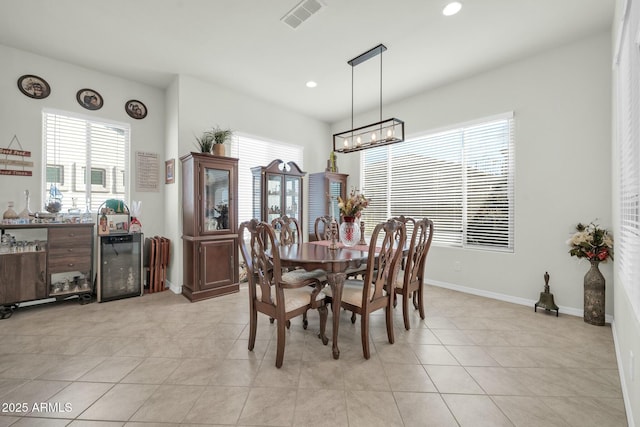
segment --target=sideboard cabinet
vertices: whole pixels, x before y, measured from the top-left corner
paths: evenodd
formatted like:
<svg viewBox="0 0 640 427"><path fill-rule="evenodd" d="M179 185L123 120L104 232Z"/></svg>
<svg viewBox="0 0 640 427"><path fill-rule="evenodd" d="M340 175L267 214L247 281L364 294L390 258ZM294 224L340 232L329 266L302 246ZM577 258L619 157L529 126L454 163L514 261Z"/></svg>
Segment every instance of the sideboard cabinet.
<svg viewBox="0 0 640 427"><path fill-rule="evenodd" d="M73 296L78 296L82 302L90 301L93 290L92 280L93 262L93 245L94 223L67 224L63 223L51 223L47 224L0 224L0 233L5 237L0 252L0 318L9 317L18 303L48 298L64 299ZM9 234L16 240L15 245L6 244Z"/></svg>
<svg viewBox="0 0 640 427"><path fill-rule="evenodd" d="M302 181L305 174L296 163L291 161L286 163L280 159L276 159L266 166L252 167L253 181L253 217L270 223L274 219L286 215L301 221L303 210L302 206L303 202Z"/></svg>
<svg viewBox="0 0 640 427"><path fill-rule="evenodd" d="M348 174L344 174L333 172L322 172L309 174L309 206L308 223L309 241L315 241L314 227L315 219L320 216L331 215L339 222L340 217L337 199L338 196L345 200L347 196L347 182Z"/></svg>
<svg viewBox="0 0 640 427"><path fill-rule="evenodd" d="M182 163L183 259L183 276L182 292L191 302L239 291L238 244L238 207L237 203L238 183L238 159L201 153L191 153L180 158Z"/></svg>

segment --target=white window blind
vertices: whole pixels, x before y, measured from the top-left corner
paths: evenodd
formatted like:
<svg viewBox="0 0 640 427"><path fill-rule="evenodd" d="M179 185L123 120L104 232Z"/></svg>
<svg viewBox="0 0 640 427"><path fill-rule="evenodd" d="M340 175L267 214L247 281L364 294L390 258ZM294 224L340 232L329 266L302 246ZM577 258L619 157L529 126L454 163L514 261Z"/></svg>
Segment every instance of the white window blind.
<svg viewBox="0 0 640 427"><path fill-rule="evenodd" d="M43 118L44 167L42 187L43 200L46 205L48 201L57 200L62 204L62 212L66 212L75 202L78 209L83 210L88 206L94 213L105 200L113 198L128 201L129 126L125 124L116 124L98 120L92 120L66 113L43 111Z"/></svg>
<svg viewBox="0 0 640 427"><path fill-rule="evenodd" d="M640 121L640 56L638 35L640 35L640 2L634 0L627 15L618 55L619 61L617 68L618 116L620 199L620 227L619 234L616 238L616 262L620 278L626 290L637 319L640 321L640 287L637 280L640 275Z"/></svg>
<svg viewBox="0 0 640 427"><path fill-rule="evenodd" d="M232 146L232 156L239 158L238 167L239 170L238 187L239 198L238 203L239 213L238 217L239 223L253 218L253 184L251 168L258 166L265 166L275 159L280 159L286 162L291 161L295 162L303 170L303 147L278 142L262 140L241 135L234 139Z"/></svg>
<svg viewBox="0 0 640 427"><path fill-rule="evenodd" d="M411 139L402 143L361 151L362 191L373 200L364 213L367 228L392 216L427 217L434 221L434 243L447 246L491 248L501 250L513 250L514 145L512 113L493 119Z"/></svg>

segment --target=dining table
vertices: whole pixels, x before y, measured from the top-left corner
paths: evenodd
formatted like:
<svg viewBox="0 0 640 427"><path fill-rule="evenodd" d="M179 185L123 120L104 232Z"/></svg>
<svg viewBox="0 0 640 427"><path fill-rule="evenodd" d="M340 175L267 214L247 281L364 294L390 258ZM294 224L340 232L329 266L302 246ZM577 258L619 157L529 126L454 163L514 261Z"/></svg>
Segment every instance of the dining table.
<svg viewBox="0 0 640 427"><path fill-rule="evenodd" d="M370 246L361 244L349 247L337 242L337 248L331 248L331 241L315 241L286 245L279 245L279 253L282 267L295 268L301 268L307 271L312 271L320 269L327 273L327 283L331 288L333 301L332 306L333 321L332 340L332 353L334 359L338 359L340 355L338 344L338 336L342 293L347 270L356 269L366 264Z"/></svg>

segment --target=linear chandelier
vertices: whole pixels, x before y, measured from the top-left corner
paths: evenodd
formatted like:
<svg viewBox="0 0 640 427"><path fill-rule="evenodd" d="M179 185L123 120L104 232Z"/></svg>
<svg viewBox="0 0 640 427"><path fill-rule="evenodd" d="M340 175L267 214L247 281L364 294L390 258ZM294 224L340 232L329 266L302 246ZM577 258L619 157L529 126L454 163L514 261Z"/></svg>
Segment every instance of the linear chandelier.
<svg viewBox="0 0 640 427"><path fill-rule="evenodd" d="M343 153L358 151L369 148L391 144L404 141L404 122L396 118L382 120L382 53L388 49L382 44L381 44L347 62L352 66L351 123L352 129L342 132L333 135L333 151ZM378 122L356 128L354 128L354 68L358 65L380 54L380 119Z"/></svg>

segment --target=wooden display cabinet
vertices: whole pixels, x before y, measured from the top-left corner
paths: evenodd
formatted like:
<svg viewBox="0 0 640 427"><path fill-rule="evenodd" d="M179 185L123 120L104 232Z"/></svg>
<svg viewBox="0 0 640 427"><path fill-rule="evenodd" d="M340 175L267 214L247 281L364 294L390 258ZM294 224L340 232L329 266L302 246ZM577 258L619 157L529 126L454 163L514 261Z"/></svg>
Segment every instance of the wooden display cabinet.
<svg viewBox="0 0 640 427"><path fill-rule="evenodd" d="M315 219L320 216L333 215L336 221L340 222L340 215L338 206L337 197L339 196L345 200L347 196L347 182L348 174L344 174L332 172L322 172L309 174L309 202L308 227L309 241L315 241L314 227ZM333 204L327 196L328 195L333 199ZM333 206L333 212L331 211Z"/></svg>
<svg viewBox="0 0 640 427"><path fill-rule="evenodd" d="M182 163L183 249L183 277L182 292L191 302L239 291L238 246L238 208L237 204L238 182L238 159L199 153L191 153L180 158Z"/></svg>
<svg viewBox="0 0 640 427"><path fill-rule="evenodd" d="M260 166L252 168L254 201L253 202L253 217L269 223L274 219L286 215L302 222L303 206L303 178L306 172L302 171L295 162L284 163L281 159L276 159L266 166Z"/></svg>

